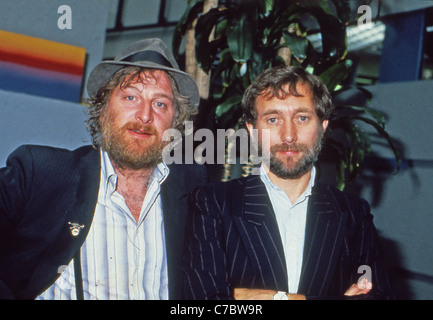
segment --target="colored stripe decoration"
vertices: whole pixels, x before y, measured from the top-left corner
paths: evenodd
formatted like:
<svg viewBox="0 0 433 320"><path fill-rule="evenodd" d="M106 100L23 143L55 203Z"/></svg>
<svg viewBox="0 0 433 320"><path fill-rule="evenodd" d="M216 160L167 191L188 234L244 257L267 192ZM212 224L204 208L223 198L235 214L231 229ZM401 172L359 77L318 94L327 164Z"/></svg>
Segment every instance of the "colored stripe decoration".
<svg viewBox="0 0 433 320"><path fill-rule="evenodd" d="M80 102L81 98L83 79L83 75L86 57L86 52L85 48L70 45L20 34L0 30L0 89L76 102Z"/></svg>

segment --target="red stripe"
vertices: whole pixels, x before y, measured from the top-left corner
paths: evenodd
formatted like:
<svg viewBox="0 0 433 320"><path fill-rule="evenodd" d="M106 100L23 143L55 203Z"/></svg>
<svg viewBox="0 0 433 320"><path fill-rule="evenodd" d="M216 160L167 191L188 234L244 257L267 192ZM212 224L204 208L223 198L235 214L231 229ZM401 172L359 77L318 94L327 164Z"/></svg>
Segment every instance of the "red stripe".
<svg viewBox="0 0 433 320"><path fill-rule="evenodd" d="M17 63L18 64L40 69L48 70L82 76L83 72L83 66L70 63L45 59L23 54L6 52L0 50L0 60L7 62Z"/></svg>

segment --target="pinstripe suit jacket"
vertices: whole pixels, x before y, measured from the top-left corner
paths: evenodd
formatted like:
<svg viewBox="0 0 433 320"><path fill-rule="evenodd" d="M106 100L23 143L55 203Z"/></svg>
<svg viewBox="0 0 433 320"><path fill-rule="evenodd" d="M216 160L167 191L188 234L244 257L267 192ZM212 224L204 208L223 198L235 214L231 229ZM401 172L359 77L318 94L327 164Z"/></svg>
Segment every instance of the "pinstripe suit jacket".
<svg viewBox="0 0 433 320"><path fill-rule="evenodd" d="M233 288L249 288L288 291L288 282L283 248L271 203L265 186L258 175L222 183L209 184L193 193L192 198L194 209L188 225L187 236L184 258L185 290L185 299L233 299ZM306 295L308 299L319 298L336 299L343 298L346 290L362 276L364 272L358 273L358 268L363 265L370 266L373 285L373 290L362 298L388 298L392 296L385 269L379 259L376 230L373 224L368 203L364 200L353 197L330 186L316 184L312 191L307 216L303 263L298 293Z"/></svg>

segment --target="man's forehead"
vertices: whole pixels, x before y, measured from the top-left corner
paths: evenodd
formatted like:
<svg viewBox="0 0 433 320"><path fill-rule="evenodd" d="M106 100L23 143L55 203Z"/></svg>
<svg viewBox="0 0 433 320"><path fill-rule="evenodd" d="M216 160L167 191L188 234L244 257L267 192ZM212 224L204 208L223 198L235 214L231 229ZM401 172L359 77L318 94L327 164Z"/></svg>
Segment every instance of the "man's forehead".
<svg viewBox="0 0 433 320"><path fill-rule="evenodd" d="M260 95L266 99L271 99L275 97L280 99L284 99L288 96L302 97L303 96L312 96L312 91L309 85L301 82L297 82L295 83L286 83L274 88L273 87L269 87L263 91Z"/></svg>
<svg viewBox="0 0 433 320"><path fill-rule="evenodd" d="M308 86L302 85L302 87L297 87L296 91L290 90L287 83L286 87L281 86L281 90L275 92L270 89L257 97L255 104L255 111L263 115L278 113L283 113L289 110L299 112L316 113L313 96ZM298 103L294 101L298 99Z"/></svg>
<svg viewBox="0 0 433 320"><path fill-rule="evenodd" d="M285 84L278 88L272 89L274 88L269 88L261 93L261 94L257 96L255 103L255 108L259 104L267 101L274 100L282 100L280 101L286 100L290 98L298 98L311 101L314 105L314 97L312 92L308 86L301 84L295 88L294 85L292 88L289 84Z"/></svg>
<svg viewBox="0 0 433 320"><path fill-rule="evenodd" d="M161 81L168 81L169 79L167 72L160 70L154 69L156 70L145 70L137 72L132 72L127 75L124 81L124 82L128 84L133 83L154 84Z"/></svg>
<svg viewBox="0 0 433 320"><path fill-rule="evenodd" d="M127 75L124 80L120 83L118 87L122 90L129 88L139 88L143 89L147 86L157 87L163 89L163 90L173 92L170 78L167 72L160 70L145 70L138 72L133 72Z"/></svg>

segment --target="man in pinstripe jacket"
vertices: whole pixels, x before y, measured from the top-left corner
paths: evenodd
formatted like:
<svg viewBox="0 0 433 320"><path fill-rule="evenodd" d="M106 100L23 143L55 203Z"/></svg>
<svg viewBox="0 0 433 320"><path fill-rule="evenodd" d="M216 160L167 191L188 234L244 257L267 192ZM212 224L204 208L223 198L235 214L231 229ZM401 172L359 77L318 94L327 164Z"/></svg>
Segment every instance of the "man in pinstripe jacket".
<svg viewBox="0 0 433 320"><path fill-rule="evenodd" d="M258 144L261 150L269 150L270 158L267 164L263 161L258 175L207 185L197 190L193 195L194 210L190 222L184 257L185 288L185 299L294 299L391 298L392 294L384 266L380 263L376 232L367 202L340 191L333 187L316 183L316 170L313 164L317 159L332 110L332 103L327 89L317 77L295 67L276 67L263 72L246 92L242 103L245 123L253 139L253 129L258 130L259 136L266 130L269 134L269 141L259 139Z"/></svg>

